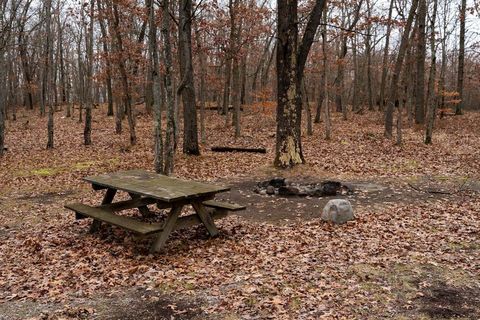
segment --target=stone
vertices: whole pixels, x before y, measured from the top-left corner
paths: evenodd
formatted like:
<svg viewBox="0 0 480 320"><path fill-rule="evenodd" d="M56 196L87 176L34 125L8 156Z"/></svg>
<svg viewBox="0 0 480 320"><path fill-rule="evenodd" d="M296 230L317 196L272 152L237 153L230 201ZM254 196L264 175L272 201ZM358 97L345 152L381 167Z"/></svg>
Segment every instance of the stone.
<svg viewBox="0 0 480 320"><path fill-rule="evenodd" d="M275 189L272 185L268 185L266 189L266 194L272 195L275 194Z"/></svg>
<svg viewBox="0 0 480 320"><path fill-rule="evenodd" d="M322 220L326 221L330 221L336 224L342 224L348 221L356 219L354 217L353 209L351 204L348 200L342 199L333 199L328 202L324 208L321 216Z"/></svg>

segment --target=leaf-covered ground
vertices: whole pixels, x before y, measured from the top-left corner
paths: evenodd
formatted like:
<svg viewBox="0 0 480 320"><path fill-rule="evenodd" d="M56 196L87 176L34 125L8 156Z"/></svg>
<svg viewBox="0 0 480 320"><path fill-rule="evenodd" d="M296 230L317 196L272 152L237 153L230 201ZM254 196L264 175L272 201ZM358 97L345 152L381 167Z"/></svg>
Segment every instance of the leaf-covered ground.
<svg viewBox="0 0 480 320"><path fill-rule="evenodd" d="M73 214L63 209L64 203L78 201L97 205L103 196L81 181L83 176L131 168L152 169L152 126L149 116L139 115L137 122L138 145L129 147L126 122L123 135L114 135L114 121L98 109L94 113L92 147L83 147L83 125L56 112L55 150L46 151L46 119L30 113L20 114L17 122L8 122L7 135L8 152L0 161L0 319L32 318L49 319L71 318L124 319L346 319L476 319L480 318L480 144L480 113L438 120L432 146L422 144L423 130L419 128L404 129L404 144L400 147L383 138L382 115L378 113L355 115L346 123L334 114L332 141L324 141L323 124L314 125L314 136L304 136L303 145L307 164L287 172L276 171L272 166L274 146L275 118L269 113L247 109L242 117L243 137L234 141L232 128L224 128L224 118L211 111L207 112L207 141L199 158L176 155L175 175L183 178L230 183L239 191L234 198L250 207L246 214L232 215L218 222L222 236L210 240L201 227L175 232L162 255L148 255L149 239L137 239L120 229L104 227L95 236L88 233L89 221L75 221ZM390 193L354 195L356 221L340 226L333 226L318 219L321 205L314 199L289 199L287 204L281 199L254 196L248 184L276 175L314 179L334 178L344 181L366 181L387 186ZM268 154L212 153L209 149L213 145L266 146Z"/></svg>

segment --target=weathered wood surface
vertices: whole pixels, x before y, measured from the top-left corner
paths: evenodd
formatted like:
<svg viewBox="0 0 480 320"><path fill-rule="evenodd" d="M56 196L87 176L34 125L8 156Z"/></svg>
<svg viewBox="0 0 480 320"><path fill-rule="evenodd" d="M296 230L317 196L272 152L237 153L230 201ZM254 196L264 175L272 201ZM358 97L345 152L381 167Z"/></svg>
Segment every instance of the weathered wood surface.
<svg viewBox="0 0 480 320"><path fill-rule="evenodd" d="M219 232L216 226L215 225L213 220L206 208L201 202L192 202L192 206L195 210L197 214L212 237L217 236Z"/></svg>
<svg viewBox="0 0 480 320"><path fill-rule="evenodd" d="M130 171L124 171L97 176L87 177L83 179L93 184L95 189L106 187L133 193L157 199L166 202L175 202L184 199L195 199L213 195L217 193L230 190L230 188L222 186L218 186L194 181L188 181L140 170L132 170Z"/></svg>
<svg viewBox="0 0 480 320"><path fill-rule="evenodd" d="M122 216L114 215L111 210L107 211L101 207L92 207L77 203L64 205L66 208L76 212L80 212L85 216L103 221L104 222L110 223L110 220L103 219L104 216L114 217L115 223L111 223L112 224L137 233L143 235L151 234L163 231L165 222L159 223L148 223L139 221L133 218ZM186 228L201 224L203 223L198 214L194 213L182 217L178 217L172 231ZM212 210L210 214L211 218L215 220L226 217L229 213L225 210ZM138 223L143 224L140 231L137 227L133 231L131 221L138 222L134 225Z"/></svg>
<svg viewBox="0 0 480 320"><path fill-rule="evenodd" d="M202 202L204 206L212 208L224 209L230 211L238 211L246 209L246 207L241 205L224 202L217 201L213 200L210 200Z"/></svg>
<svg viewBox="0 0 480 320"><path fill-rule="evenodd" d="M112 203L113 200L117 192L117 190L115 189L108 188L106 192L102 201L102 205L106 205ZM89 231L90 233L94 233L98 230L101 225L101 220L95 219L93 221Z"/></svg>
<svg viewBox="0 0 480 320"><path fill-rule="evenodd" d="M173 206L170 212L169 213L167 218L163 227L163 230L159 235L152 245L150 251L153 252L159 252L166 242L171 232L173 231L176 224L179 216L183 207L182 205L178 206Z"/></svg>
<svg viewBox="0 0 480 320"><path fill-rule="evenodd" d="M151 198L135 198L137 199L127 200L121 201L109 204L107 204L99 206L99 209L100 208L113 212L121 211L129 209L137 208L139 207L157 203L158 200Z"/></svg>
<svg viewBox="0 0 480 320"><path fill-rule="evenodd" d="M216 152L238 152L257 153L266 153L266 149L264 148L252 148L236 147L220 146L216 146L211 148L211 151Z"/></svg>
<svg viewBox="0 0 480 320"><path fill-rule="evenodd" d="M90 206L78 203L65 205L65 208L72 210L81 214L92 218L96 221L101 221L126 229L135 232L139 234L144 235L161 232L163 228L163 223L152 223L142 222L128 217L116 215L109 211L100 208L90 207Z"/></svg>

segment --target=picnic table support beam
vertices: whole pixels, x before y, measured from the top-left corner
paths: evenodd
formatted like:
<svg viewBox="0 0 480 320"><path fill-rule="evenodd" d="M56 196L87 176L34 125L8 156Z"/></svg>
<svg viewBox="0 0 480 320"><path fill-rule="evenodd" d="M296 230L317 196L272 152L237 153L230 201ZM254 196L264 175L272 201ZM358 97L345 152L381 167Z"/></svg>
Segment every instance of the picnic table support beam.
<svg viewBox="0 0 480 320"><path fill-rule="evenodd" d="M108 188L106 192L102 201L102 205L111 204L117 192L117 190L116 189ZM99 220L94 219L91 226L89 230L89 233L93 233L97 232L101 225L101 221Z"/></svg>
<svg viewBox="0 0 480 320"><path fill-rule="evenodd" d="M152 213L148 208L147 205L141 205L143 206L139 206L138 209L144 218L145 217L152 217L153 214ZM141 196L131 192L129 192L129 194L132 200L140 199L141 197Z"/></svg>
<svg viewBox="0 0 480 320"><path fill-rule="evenodd" d="M209 232L210 236L214 237L218 235L219 233L218 229L216 227L212 218L208 212L205 206L200 202L195 201L197 202L192 202L192 206Z"/></svg>
<svg viewBox="0 0 480 320"><path fill-rule="evenodd" d="M158 236L155 240L150 249L150 252L155 253L153 252L158 252L162 249L166 242L170 234L174 229L178 218L181 212L183 205L174 204L170 212L169 213L164 225L163 230Z"/></svg>

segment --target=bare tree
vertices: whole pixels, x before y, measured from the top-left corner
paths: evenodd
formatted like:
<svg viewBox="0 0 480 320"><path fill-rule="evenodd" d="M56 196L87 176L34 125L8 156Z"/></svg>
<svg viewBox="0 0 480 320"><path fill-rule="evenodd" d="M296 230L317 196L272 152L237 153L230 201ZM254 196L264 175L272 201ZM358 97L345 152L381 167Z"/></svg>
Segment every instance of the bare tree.
<svg viewBox="0 0 480 320"><path fill-rule="evenodd" d="M50 149L54 147L54 108L52 99L52 95L50 91L52 83L51 81L53 58L53 37L51 27L51 18L52 0L46 0L44 4L45 16L45 31L46 35L45 50L45 60L44 75L43 80L44 80L42 88L43 92L42 102L48 104L48 109L47 134L48 138L47 143L47 149Z"/></svg>
<svg viewBox="0 0 480 320"><path fill-rule="evenodd" d="M164 172L166 175L173 173L174 165L174 157L176 146L176 128L177 124L175 114L175 98L172 79L173 75L172 67L173 65L171 40L170 35L170 27L169 0L162 0L162 26L161 30L163 41L164 74L167 111L167 125L165 147L165 165Z"/></svg>
<svg viewBox="0 0 480 320"><path fill-rule="evenodd" d="M425 68L426 46L426 38L425 31L426 17L427 7L426 0L419 0L418 10L417 17L418 23L417 46L416 51L417 55L416 59L417 75L416 96L415 119L416 124L423 124L425 121Z"/></svg>
<svg viewBox="0 0 480 320"><path fill-rule="evenodd" d="M393 117L394 109L398 96L398 84L405 54L407 49L408 41L413 21L415 15L419 0L413 0L406 23L404 29L401 39L400 46L391 80L389 95L387 106L385 112L385 136L389 138L392 137L393 123Z"/></svg>
<svg viewBox="0 0 480 320"><path fill-rule="evenodd" d="M154 168L157 173L160 173L164 171L163 162L163 146L161 122L162 118L161 109L161 91L158 56L157 43L157 31L155 15L155 6L153 0L148 0L147 3L149 14L149 42L150 64L153 94L154 120Z"/></svg>
<svg viewBox="0 0 480 320"><path fill-rule="evenodd" d="M394 4L394 0L390 0L388 15L387 26L384 50L382 64L382 70L380 90L379 105L379 109L383 110L386 104L385 101L385 91L387 79L388 69L389 44L392 25L392 13Z"/></svg>
<svg viewBox="0 0 480 320"><path fill-rule="evenodd" d="M90 0L90 4L89 13L90 22L86 34L86 60L86 96L85 94L86 101L85 116L84 139L84 145L92 145L91 136L91 123L92 119L93 99L93 45L94 11L94 7L95 3L94 0Z"/></svg>
<svg viewBox="0 0 480 320"><path fill-rule="evenodd" d="M275 166L283 168L295 166L304 162L301 141L301 124L302 100L301 87L305 64L319 24L326 0L317 0L312 10L299 46L297 46L298 32L298 0L277 0L277 33L278 37L277 44L277 118Z"/></svg>
<svg viewBox="0 0 480 320"><path fill-rule="evenodd" d="M459 97L460 103L457 104L455 112L456 115L461 115L463 112L464 97L463 93L464 87L464 71L465 49L465 36L466 30L465 32L466 9L466 0L462 0L461 4L460 13L460 26L459 45L458 62L457 85L457 90Z"/></svg>
<svg viewBox="0 0 480 320"><path fill-rule="evenodd" d="M438 103L435 91L436 64L436 54L435 31L436 18L437 16L438 0L433 0L433 10L432 15L430 18L430 45L431 63L428 86L427 103L427 122L426 131L425 144L432 144L432 136L437 107Z"/></svg>
<svg viewBox="0 0 480 320"><path fill-rule="evenodd" d="M184 120L184 130L183 153L191 155L199 155L200 153L198 142L197 117L193 70L192 55L191 27L192 13L192 0L179 0L179 58L181 82L177 91L182 96Z"/></svg>

